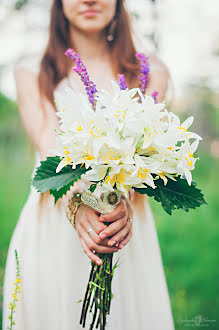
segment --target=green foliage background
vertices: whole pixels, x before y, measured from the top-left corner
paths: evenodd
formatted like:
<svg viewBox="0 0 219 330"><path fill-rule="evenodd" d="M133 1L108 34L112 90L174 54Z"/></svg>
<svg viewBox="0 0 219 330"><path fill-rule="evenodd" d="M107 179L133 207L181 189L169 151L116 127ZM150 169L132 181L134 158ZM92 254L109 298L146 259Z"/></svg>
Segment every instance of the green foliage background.
<svg viewBox="0 0 219 330"><path fill-rule="evenodd" d="M203 190L208 205L196 210L192 210L188 213L181 211L174 211L172 217L166 214L158 203L151 201L151 205L154 213L171 301L175 323L176 330L189 329L182 323L178 321L182 319L191 319L197 315L217 321L209 324L210 329L219 329L218 307L219 303L219 286L218 282L219 274L218 262L219 240L219 227L218 186L216 182L218 175L218 161L210 155L208 146L199 153L200 159L197 163L197 169L194 175L194 179L197 183L199 188ZM0 172L0 210L1 214L0 227L0 307L2 310L2 299L4 270L10 239L29 192L32 170L34 163L34 150L30 147L19 117L16 104L0 94L0 113L1 117L0 130L0 151L1 155ZM212 94L207 88L202 89L197 88L199 104L188 110L189 114L195 109L196 121L202 120L203 125L207 140L215 137L217 128L215 124L218 119L218 114L214 105L211 100ZM201 328L193 325L192 330ZM204 132L198 132L203 136Z"/></svg>

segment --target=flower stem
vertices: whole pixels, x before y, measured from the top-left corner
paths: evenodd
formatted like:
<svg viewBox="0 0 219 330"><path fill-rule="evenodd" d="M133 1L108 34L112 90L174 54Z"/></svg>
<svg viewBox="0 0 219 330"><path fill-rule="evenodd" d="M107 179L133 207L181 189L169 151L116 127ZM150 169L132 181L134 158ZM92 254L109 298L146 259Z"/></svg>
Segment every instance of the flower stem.
<svg viewBox="0 0 219 330"><path fill-rule="evenodd" d="M92 266L86 291L83 303L80 322L84 328L86 323L86 319L88 308L91 313L94 305L94 311L92 321L89 329L92 330L97 318L96 329L98 326L100 330L105 330L106 324L106 317L110 310L111 298L112 300L111 284L113 276L113 268L112 266L113 254L106 254L96 253L101 258L103 262L101 266L99 266L92 262Z"/></svg>

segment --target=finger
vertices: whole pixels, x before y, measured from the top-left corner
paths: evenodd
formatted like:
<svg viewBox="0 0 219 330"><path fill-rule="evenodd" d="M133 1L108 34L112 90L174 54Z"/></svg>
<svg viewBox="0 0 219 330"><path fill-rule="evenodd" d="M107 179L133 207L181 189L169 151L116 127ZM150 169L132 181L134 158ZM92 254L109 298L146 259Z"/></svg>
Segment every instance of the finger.
<svg viewBox="0 0 219 330"><path fill-rule="evenodd" d="M89 208L88 212L92 214L95 214L99 216L100 214L100 212L99 212L93 208L89 206L86 206Z"/></svg>
<svg viewBox="0 0 219 330"><path fill-rule="evenodd" d="M103 223L99 221L99 216L96 214L92 213L88 213L87 217L87 221L82 222L81 224L84 230L87 232L90 227L94 229L94 231L98 234L104 230L104 229L108 227Z"/></svg>
<svg viewBox="0 0 219 330"><path fill-rule="evenodd" d="M129 232L121 242L119 243L118 248L121 249L128 243L132 236L132 228Z"/></svg>
<svg viewBox="0 0 219 330"><path fill-rule="evenodd" d="M94 242L98 245L102 245L103 246L109 247L108 243L109 239L110 238L103 239L102 240L99 236L95 231L96 230L92 230L89 234L89 235Z"/></svg>
<svg viewBox="0 0 219 330"><path fill-rule="evenodd" d="M102 240L103 239L107 237L109 237L115 234L123 228L127 223L127 219L125 218L121 218L123 219L118 220L115 222L113 222L99 234L99 236Z"/></svg>
<svg viewBox="0 0 219 330"><path fill-rule="evenodd" d="M81 243L84 251L91 260L98 265L102 265L102 260L94 253L89 249L83 239L81 239Z"/></svg>
<svg viewBox="0 0 219 330"><path fill-rule="evenodd" d="M117 220L126 216L128 212L127 207L126 201L123 199L121 199L120 202L116 208L111 212L100 216L99 220L103 222L111 222Z"/></svg>
<svg viewBox="0 0 219 330"><path fill-rule="evenodd" d="M109 253L113 253L118 251L118 248L116 247L102 246L98 245L93 241L89 235L83 238L88 248L93 251L94 250L99 253L104 253L108 254Z"/></svg>
<svg viewBox="0 0 219 330"><path fill-rule="evenodd" d="M89 217L89 222L90 226L94 229L98 236L104 229L108 228L106 227L108 226L103 223L99 221L99 216L95 215L96 216Z"/></svg>
<svg viewBox="0 0 219 330"><path fill-rule="evenodd" d="M124 227L112 237L110 239L108 242L108 246L112 246L118 243L124 239L131 229L131 225L127 223L128 224Z"/></svg>

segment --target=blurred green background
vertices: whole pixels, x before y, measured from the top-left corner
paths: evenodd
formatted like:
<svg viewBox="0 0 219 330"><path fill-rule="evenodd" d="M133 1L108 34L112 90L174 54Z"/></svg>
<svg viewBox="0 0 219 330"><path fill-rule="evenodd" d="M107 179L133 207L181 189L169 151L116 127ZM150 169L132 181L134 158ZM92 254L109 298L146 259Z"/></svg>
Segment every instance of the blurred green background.
<svg viewBox="0 0 219 330"><path fill-rule="evenodd" d="M218 143L216 139L217 133L218 114L216 106L219 97L205 85L205 80L189 86L187 96L192 102L184 102L185 109L180 109L182 121L188 115L194 114L196 126L194 130L203 136L204 140L200 146L198 155L200 159L197 163L193 178L198 184L199 188L203 190L208 205L189 212L175 211L172 216L168 216L155 201L150 201L155 217L171 301L176 329L185 329L185 324L179 321L185 319L191 319L199 315L208 319L217 321L209 323L209 329L219 329L218 311L219 301L219 286L218 282L219 276L218 258L219 244L219 211L217 177L218 179ZM34 149L30 145L23 129L16 104L0 93L0 111L1 115L0 134L0 151L1 155L0 172L0 208L1 212L0 233L0 306L2 309L2 298L4 270L9 243L11 236L29 192L31 174L34 163Z"/></svg>

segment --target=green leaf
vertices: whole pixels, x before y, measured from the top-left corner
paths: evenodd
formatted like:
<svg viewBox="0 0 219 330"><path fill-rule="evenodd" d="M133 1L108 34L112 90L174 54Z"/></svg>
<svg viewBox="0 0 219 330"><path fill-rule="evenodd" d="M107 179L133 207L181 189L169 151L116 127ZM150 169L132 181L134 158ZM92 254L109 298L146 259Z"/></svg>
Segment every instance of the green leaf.
<svg viewBox="0 0 219 330"><path fill-rule="evenodd" d="M89 284L90 284L102 290L105 290L105 288L103 288L95 283L96 282L90 281L89 280Z"/></svg>
<svg viewBox="0 0 219 330"><path fill-rule="evenodd" d="M93 185L92 183L88 190L90 190L92 194L96 189L97 187L97 183L94 183Z"/></svg>
<svg viewBox="0 0 219 330"><path fill-rule="evenodd" d="M70 182L70 183L61 188L62 189L56 190L50 189L50 194L52 194L53 195L55 199L55 204L59 198L63 198L61 197L66 194L69 189L70 191L70 187L74 184L74 182Z"/></svg>
<svg viewBox="0 0 219 330"><path fill-rule="evenodd" d="M41 161L40 167L37 167L36 173L31 183L39 192L43 193L49 190L51 194L53 194L55 198L55 202L65 194L70 188L73 183L82 177L80 176L85 173L88 169L79 165L74 169L69 165L65 166L59 173L56 173L56 169L61 160L57 155L53 157L47 157L46 161Z"/></svg>
<svg viewBox="0 0 219 330"><path fill-rule="evenodd" d="M196 189L196 184L194 181L190 187L186 180L179 177L178 176L177 181L168 180L167 186L164 186L163 180L160 179L156 181L157 188L154 189L150 187L142 188L134 188L134 190L142 194L146 194L151 197L154 197L155 200L161 203L162 206L167 213L171 215L173 210L178 209L182 209L188 212L190 209L194 209L201 206L203 204L207 204L200 189Z"/></svg>

